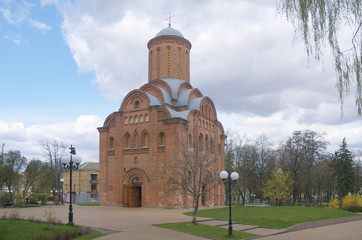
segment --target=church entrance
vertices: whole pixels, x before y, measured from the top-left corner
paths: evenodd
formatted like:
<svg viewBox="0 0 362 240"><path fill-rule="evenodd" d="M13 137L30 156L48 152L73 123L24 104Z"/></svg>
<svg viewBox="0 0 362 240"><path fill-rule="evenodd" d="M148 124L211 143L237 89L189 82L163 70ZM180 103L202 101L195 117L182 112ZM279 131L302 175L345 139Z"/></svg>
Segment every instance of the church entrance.
<svg viewBox="0 0 362 240"><path fill-rule="evenodd" d="M123 198L123 206L126 207L142 207L142 185L124 185Z"/></svg>

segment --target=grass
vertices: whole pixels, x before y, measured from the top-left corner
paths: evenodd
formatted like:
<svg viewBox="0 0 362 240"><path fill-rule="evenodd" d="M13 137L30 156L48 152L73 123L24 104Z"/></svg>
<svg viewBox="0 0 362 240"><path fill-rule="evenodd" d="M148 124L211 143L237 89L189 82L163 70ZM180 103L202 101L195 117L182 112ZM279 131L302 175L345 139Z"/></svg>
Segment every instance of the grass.
<svg viewBox="0 0 362 240"><path fill-rule="evenodd" d="M24 220L12 220L4 219L0 221L0 239L8 240L31 239L34 237L42 235L54 235L54 232L59 231L68 231L74 229L78 227L63 225L52 225L44 223L37 223L31 222ZM105 235L99 232L95 232L87 236L83 236L88 238L76 238L79 239L92 239Z"/></svg>
<svg viewBox="0 0 362 240"><path fill-rule="evenodd" d="M152 226L154 226L183 232L191 234L210 238L215 239L225 240L234 239L243 239L257 236L259 236L254 234L237 231L233 231L233 236L231 239L228 235L228 231L227 229L218 227L210 226L203 224L195 223L197 224L192 224L189 222L178 222L178 223L156 224Z"/></svg>
<svg viewBox="0 0 362 240"><path fill-rule="evenodd" d="M99 206L99 203L74 203L75 205L84 206Z"/></svg>
<svg viewBox="0 0 362 240"><path fill-rule="evenodd" d="M266 207L244 206L232 206L232 220L239 223L254 225L278 229L293 226L299 223L347 217L353 216L357 216L358 214L338 209L309 207L290 207L286 206L280 207ZM197 216L225 220L229 220L229 215L228 208L219 208L213 209L199 210ZM192 212L188 212L184 214L192 217Z"/></svg>

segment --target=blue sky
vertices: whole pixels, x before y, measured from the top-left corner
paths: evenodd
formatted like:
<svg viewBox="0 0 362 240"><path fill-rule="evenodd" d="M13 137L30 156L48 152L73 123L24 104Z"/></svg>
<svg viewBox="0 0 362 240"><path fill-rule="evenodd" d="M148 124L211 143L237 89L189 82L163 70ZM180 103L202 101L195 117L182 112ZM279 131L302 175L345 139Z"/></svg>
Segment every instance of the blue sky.
<svg viewBox="0 0 362 240"><path fill-rule="evenodd" d="M226 130L236 131L241 135L252 139L262 134L266 135L275 147L295 131L307 129L326 133L326 139L330 142L329 151L336 151L344 136L351 148L356 151L362 149L362 119L357 116L352 97L346 99L344 118L340 118L340 110L331 55L327 50L322 63L307 60L303 44L298 38L294 40L293 26L277 13L274 1L265 0L223 1L157 1L158 7L154 7L154 1L80 0L76 1L58 0L0 0L0 143L5 143L5 151L18 148L28 158L42 158L40 143L43 139L56 139L67 145L73 144L83 156L84 161L98 161L98 129L109 114L118 110L125 95L133 89L138 88L147 82L147 42L168 24L166 18L171 10L173 14L172 26L180 31L192 43L191 56L191 84L213 100L218 111L218 117Z"/></svg>

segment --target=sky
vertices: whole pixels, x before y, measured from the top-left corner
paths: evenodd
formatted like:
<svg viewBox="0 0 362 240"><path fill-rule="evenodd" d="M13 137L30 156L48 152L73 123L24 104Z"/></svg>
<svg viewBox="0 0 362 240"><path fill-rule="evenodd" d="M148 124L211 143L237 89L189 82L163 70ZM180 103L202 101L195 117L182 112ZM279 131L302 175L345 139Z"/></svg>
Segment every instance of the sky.
<svg viewBox="0 0 362 240"><path fill-rule="evenodd" d="M293 26L277 10L275 1L265 0L214 0L186 1L158 0L153 1L123 0L63 0L0 0L0 144L4 144L4 151L18 150L29 159L35 158L40 159L44 158L40 142L49 139L54 139L68 146L73 145L84 161L98 162L99 137L97 127L101 127L107 116L119 109L124 97L129 91L139 88L148 81L148 55L147 42L168 25L169 11L174 15L171 21L172 27L178 30L192 43L191 56L191 85L213 100L216 107L219 121L223 124L225 131L237 132L241 135L251 139L264 134L275 148L295 131L307 129L326 134L325 139L329 142L328 151L332 153L338 149L344 136L351 151L362 150L362 118L358 117L352 94L345 99L343 119L341 116L341 106L339 101L332 55L327 49L321 63L307 58L303 42L295 36ZM350 36L345 29L342 33L342 42L348 50Z"/></svg>

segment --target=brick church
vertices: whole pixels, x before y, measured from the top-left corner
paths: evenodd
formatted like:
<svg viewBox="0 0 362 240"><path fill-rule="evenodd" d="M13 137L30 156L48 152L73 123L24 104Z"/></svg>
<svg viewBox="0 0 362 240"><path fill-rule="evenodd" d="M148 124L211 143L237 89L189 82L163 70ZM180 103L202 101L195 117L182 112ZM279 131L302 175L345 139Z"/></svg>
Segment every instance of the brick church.
<svg viewBox="0 0 362 240"><path fill-rule="evenodd" d="M213 101L208 97L204 96L199 89L193 88L190 82L190 55L191 43L177 30L169 26L164 29L146 44L149 50L148 82L139 88L128 93L124 99L119 110L109 115L105 121L103 127L99 127L100 141L99 157L100 169L99 181L100 204L117 206L132 207L180 208L193 206L192 197L183 190L169 191L167 180L164 176L167 163L174 161L183 161L184 143L191 147L195 142L199 145L198 149L205 151L209 150L215 160L208 168L207 172L210 176L217 177L220 171L224 169L224 149L225 137L222 124L218 121L215 107ZM224 188L223 184L219 184L200 197L200 205L211 206L224 205Z"/></svg>

